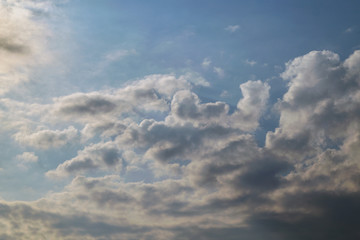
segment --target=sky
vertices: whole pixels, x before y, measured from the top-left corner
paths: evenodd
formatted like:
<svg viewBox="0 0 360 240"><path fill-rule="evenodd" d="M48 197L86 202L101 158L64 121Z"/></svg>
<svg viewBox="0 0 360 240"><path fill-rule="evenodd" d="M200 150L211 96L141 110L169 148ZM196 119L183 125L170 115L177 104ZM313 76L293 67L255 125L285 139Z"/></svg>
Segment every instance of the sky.
<svg viewBox="0 0 360 240"><path fill-rule="evenodd" d="M360 238L360 160L360 26L360 1L350 0L226 0L153 0L0 0L0 239L119 240L239 240L304 240L356 240Z"/></svg>

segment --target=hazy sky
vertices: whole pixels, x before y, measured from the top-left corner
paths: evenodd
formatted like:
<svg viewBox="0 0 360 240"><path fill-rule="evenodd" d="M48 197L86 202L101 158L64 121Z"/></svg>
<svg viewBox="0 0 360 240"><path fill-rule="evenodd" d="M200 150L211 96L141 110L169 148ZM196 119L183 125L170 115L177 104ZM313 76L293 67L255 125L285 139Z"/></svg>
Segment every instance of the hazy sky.
<svg viewBox="0 0 360 240"><path fill-rule="evenodd" d="M360 124L360 2L356 0L225 0L22 0L0 0L0 239L129 240L290 240L360 240Z"/></svg>

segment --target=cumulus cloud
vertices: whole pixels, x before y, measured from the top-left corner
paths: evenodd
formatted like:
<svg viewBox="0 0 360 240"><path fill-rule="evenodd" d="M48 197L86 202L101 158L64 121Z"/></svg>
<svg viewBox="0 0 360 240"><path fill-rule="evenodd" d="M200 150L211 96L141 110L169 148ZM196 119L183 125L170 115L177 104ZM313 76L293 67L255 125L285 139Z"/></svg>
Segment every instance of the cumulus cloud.
<svg viewBox="0 0 360 240"><path fill-rule="evenodd" d="M188 79L194 77L193 84L207 85L208 83L202 78L196 75L190 73L177 77L174 75L150 75L141 80L135 81L121 88L112 90L105 92L98 91L87 93L76 93L63 97L55 98L52 113L53 115L52 120L61 119L83 122L100 121L98 120L107 121L114 120L118 116L125 114L141 114L141 112L158 111L168 111L168 103L175 92L184 89L190 89L192 85Z"/></svg>
<svg viewBox="0 0 360 240"><path fill-rule="evenodd" d="M16 203L2 202L0 208L0 228L4 239L16 236L18 240L28 235L62 239L86 238L91 239L241 239L358 239L358 230L360 177L358 160L360 143L359 123L360 89L360 51L356 51L342 63L337 54L329 51L315 51L287 62L282 76L288 83L288 89L273 109L279 112L279 128L267 133L265 147L259 146L254 133L268 104L270 85L260 81L249 81L240 85L242 96L233 112L229 111L229 105L223 102L203 102L192 90L192 83L185 78L171 75L152 75L110 92L79 93L56 99L54 103L57 116L64 117L63 121L71 122L84 115L79 124L84 126L81 132L87 139L97 136L72 158L63 162L57 168L46 172L50 178L73 176L73 180L62 191L50 193L40 200L29 203ZM79 133L71 127L62 131L42 130L22 136L22 132L14 134L16 141L33 146L40 146L41 139L52 139L51 147L58 141L62 144L68 132ZM126 170L145 167L151 177L131 182L126 179ZM126 114L140 109L147 111L161 110L162 117L155 118ZM35 161L36 157L32 152L28 152L16 157L22 161Z"/></svg>
<svg viewBox="0 0 360 240"><path fill-rule="evenodd" d="M78 152L78 155L74 158L68 160L61 164L54 170L47 172L47 176L54 178L59 177L63 177L67 176L71 174L76 175L83 172L88 171L101 169L106 168L119 171L121 170L122 164L121 154L118 149L116 145L112 142L107 142L105 143L100 143L88 146L83 150Z"/></svg>
<svg viewBox="0 0 360 240"><path fill-rule="evenodd" d="M337 54L327 51L311 52L288 63L286 71L282 74L283 78L289 81L289 90L284 96L283 100L278 103L280 114L279 128L273 133L269 133L267 137L267 146L272 147L276 145L283 146L286 141L287 148L304 153L302 150L307 149L309 153L317 147L323 148L335 141L346 137L349 133L350 129L357 129L358 109L358 88L359 84L358 80L359 76L357 64L359 55L358 50L343 63L341 63Z"/></svg>
<svg viewBox="0 0 360 240"><path fill-rule="evenodd" d="M171 104L171 117L168 118L168 121L172 120L179 121L186 121L194 123L213 123L217 121L218 123L224 119L228 113L229 107L226 103L222 102L208 103L201 104L199 99L197 95L188 90L184 90L182 91L178 91L173 97ZM170 118L173 117L173 119Z"/></svg>
<svg viewBox="0 0 360 240"><path fill-rule="evenodd" d="M78 134L78 130L71 126L70 127L61 131L59 130L40 130L32 133L24 132L18 132L13 136L15 140L21 144L41 149L45 149L54 148L60 147L68 143L72 142L77 139Z"/></svg>
<svg viewBox="0 0 360 240"><path fill-rule="evenodd" d="M240 85L240 88L243 95L243 98L239 101L237 105L237 110L233 114L230 119L232 125L244 130L255 130L258 126L258 122L261 116L264 111L269 97L269 93L270 87L267 83L264 83L259 80L255 81L249 81Z"/></svg>

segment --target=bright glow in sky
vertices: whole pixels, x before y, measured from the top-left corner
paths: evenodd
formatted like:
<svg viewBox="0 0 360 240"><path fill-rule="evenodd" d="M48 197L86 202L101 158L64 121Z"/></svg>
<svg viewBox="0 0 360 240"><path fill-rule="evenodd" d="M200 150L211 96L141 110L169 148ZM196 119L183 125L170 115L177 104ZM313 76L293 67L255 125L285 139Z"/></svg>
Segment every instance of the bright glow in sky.
<svg viewBox="0 0 360 240"><path fill-rule="evenodd" d="M249 1L191 0L0 0L0 239L160 240L231 240L235 239L258 240L296 240L311 239L322 240L359 239L360 185L360 5L358 1L312 0L255 0Z"/></svg>

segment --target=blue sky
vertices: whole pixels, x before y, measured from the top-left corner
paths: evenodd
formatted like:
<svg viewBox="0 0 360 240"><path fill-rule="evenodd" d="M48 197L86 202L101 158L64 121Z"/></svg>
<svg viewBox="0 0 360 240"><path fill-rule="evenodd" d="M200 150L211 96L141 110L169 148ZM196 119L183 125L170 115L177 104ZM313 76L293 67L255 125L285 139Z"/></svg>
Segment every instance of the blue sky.
<svg viewBox="0 0 360 240"><path fill-rule="evenodd" d="M296 1L274 0L230 1L207 0L104 1L62 0L2 0L0 4L0 225L0 239L255 239L358 239L359 194L360 98L360 4L356 1Z"/></svg>

